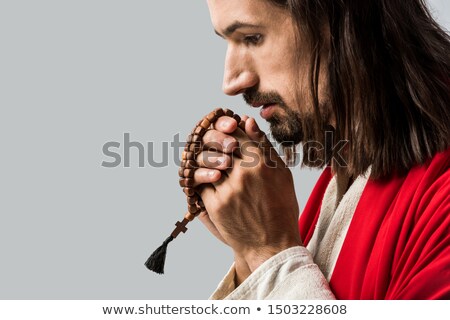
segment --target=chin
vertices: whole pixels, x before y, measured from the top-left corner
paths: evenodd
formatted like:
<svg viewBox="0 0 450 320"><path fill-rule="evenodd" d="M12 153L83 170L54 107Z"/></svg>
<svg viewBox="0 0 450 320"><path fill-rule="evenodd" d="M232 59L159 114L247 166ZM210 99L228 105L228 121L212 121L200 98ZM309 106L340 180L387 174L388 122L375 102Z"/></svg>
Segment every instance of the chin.
<svg viewBox="0 0 450 320"><path fill-rule="evenodd" d="M303 140L303 136L301 122L297 117L293 118L288 116L282 117L278 115L274 115L274 116L267 120L270 124L270 129L272 137L279 143L284 146L291 146L299 144Z"/></svg>

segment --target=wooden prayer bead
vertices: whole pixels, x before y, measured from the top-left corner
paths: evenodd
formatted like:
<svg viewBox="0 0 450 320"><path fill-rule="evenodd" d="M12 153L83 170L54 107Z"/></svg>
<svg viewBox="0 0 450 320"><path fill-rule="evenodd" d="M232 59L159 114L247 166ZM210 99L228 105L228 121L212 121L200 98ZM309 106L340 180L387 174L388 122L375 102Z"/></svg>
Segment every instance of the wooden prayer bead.
<svg viewBox="0 0 450 320"><path fill-rule="evenodd" d="M190 143L188 150L185 151L194 152L192 153L196 154L200 153L201 149L200 144L198 143L192 143L191 145Z"/></svg>
<svg viewBox="0 0 450 320"><path fill-rule="evenodd" d="M193 221L195 218L196 217L195 214L193 214L189 212L187 213L186 214L184 218L190 221Z"/></svg>
<svg viewBox="0 0 450 320"><path fill-rule="evenodd" d="M183 175L182 176L186 178L193 178L195 173L195 169L184 169L183 167L183 173L182 173Z"/></svg>
<svg viewBox="0 0 450 320"><path fill-rule="evenodd" d="M182 160L180 166L188 169L192 169L197 168L197 162L194 160Z"/></svg>
<svg viewBox="0 0 450 320"><path fill-rule="evenodd" d="M191 197L187 197L187 201L189 205L193 205L198 201L198 197L199 196L195 195Z"/></svg>
<svg viewBox="0 0 450 320"><path fill-rule="evenodd" d="M201 208L205 208L205 206L202 200L200 199L198 200L198 204Z"/></svg>
<svg viewBox="0 0 450 320"><path fill-rule="evenodd" d="M241 120L239 123L239 125L238 125L240 129L243 129L241 130L245 131L245 121Z"/></svg>
<svg viewBox="0 0 450 320"><path fill-rule="evenodd" d="M226 114L225 113L223 109L219 108L218 108L214 110L215 115L217 119L222 116Z"/></svg>
<svg viewBox="0 0 450 320"><path fill-rule="evenodd" d="M234 113L234 112L228 109L226 109L224 110L225 116L232 117L233 117Z"/></svg>
<svg viewBox="0 0 450 320"><path fill-rule="evenodd" d="M232 116L237 122L237 124L239 124L241 120L241 117L239 115L235 114Z"/></svg>
<svg viewBox="0 0 450 320"><path fill-rule="evenodd" d="M210 127L211 123L208 119L203 119L203 120L200 125L200 126L206 130Z"/></svg>
<svg viewBox="0 0 450 320"><path fill-rule="evenodd" d="M195 193L194 189L192 188L184 188L183 191L187 196L193 196Z"/></svg>
<svg viewBox="0 0 450 320"><path fill-rule="evenodd" d="M192 152L188 152L184 151L182 154L182 159L185 160L195 160L195 154Z"/></svg>
<svg viewBox="0 0 450 320"><path fill-rule="evenodd" d="M186 143L191 143L192 141L193 135L188 135L187 140L186 138Z"/></svg>
<svg viewBox="0 0 450 320"><path fill-rule="evenodd" d="M206 132L206 129L200 126L196 127L196 128L194 132L195 135L203 136Z"/></svg>
<svg viewBox="0 0 450 320"><path fill-rule="evenodd" d="M194 160L187 160L186 163L185 168L189 169L193 169L198 167L197 162Z"/></svg>
<svg viewBox="0 0 450 320"><path fill-rule="evenodd" d="M209 123L214 123L217 119L216 115L214 111L213 111L206 116L206 118L211 122Z"/></svg>
<svg viewBox="0 0 450 320"><path fill-rule="evenodd" d="M183 178L179 180L179 183L181 187L186 188L192 188L194 184L194 179L190 178Z"/></svg>
<svg viewBox="0 0 450 320"><path fill-rule="evenodd" d="M182 167L180 167L178 171L179 178L180 177L185 177L185 172L184 174L185 169Z"/></svg>
<svg viewBox="0 0 450 320"><path fill-rule="evenodd" d="M188 211L193 214L196 214L199 210L197 206L195 205L189 205L188 207Z"/></svg>
<svg viewBox="0 0 450 320"><path fill-rule="evenodd" d="M202 137L198 135L194 135L192 139L192 142L195 143L201 143L202 139Z"/></svg>
<svg viewBox="0 0 450 320"><path fill-rule="evenodd" d="M190 178L185 178L184 181L185 187L189 187L189 188L194 186L194 179Z"/></svg>

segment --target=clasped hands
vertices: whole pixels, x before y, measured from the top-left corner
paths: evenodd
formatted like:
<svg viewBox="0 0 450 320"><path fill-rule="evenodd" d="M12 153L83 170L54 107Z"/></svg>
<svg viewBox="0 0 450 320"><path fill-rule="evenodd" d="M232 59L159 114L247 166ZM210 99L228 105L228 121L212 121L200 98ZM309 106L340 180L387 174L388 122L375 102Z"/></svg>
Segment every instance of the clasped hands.
<svg viewBox="0 0 450 320"><path fill-rule="evenodd" d="M286 166L263 132L259 128L253 118L243 117L245 124L245 132L239 128L235 119L223 116L216 121L213 129L207 131L203 138L203 150L197 157L198 168L194 176L195 186L205 204L208 214L200 214L199 218L212 234L231 247L234 252L237 282L241 282L260 265L269 258L285 249L302 244L299 234L297 221L299 212L291 171Z"/></svg>

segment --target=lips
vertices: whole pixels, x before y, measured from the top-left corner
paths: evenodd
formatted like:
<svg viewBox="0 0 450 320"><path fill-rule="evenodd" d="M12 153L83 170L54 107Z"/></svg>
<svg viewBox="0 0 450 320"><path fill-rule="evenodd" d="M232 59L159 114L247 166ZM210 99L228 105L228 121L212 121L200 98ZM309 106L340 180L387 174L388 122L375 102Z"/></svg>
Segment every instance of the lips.
<svg viewBox="0 0 450 320"><path fill-rule="evenodd" d="M263 119L268 120L273 114L277 105L277 103L264 101L259 101L255 102L252 102L250 105L255 108L257 108L261 107L260 114L260 115Z"/></svg>
<svg viewBox="0 0 450 320"><path fill-rule="evenodd" d="M275 111L276 104L270 103L268 104L264 104L260 112L260 116L264 119L267 120L272 117L272 116Z"/></svg>

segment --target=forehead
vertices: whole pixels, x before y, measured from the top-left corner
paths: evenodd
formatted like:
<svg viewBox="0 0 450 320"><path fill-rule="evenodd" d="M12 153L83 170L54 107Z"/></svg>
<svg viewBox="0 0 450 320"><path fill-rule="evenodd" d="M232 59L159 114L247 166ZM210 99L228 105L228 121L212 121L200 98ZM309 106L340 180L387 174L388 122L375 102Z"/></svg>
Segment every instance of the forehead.
<svg viewBox="0 0 450 320"><path fill-rule="evenodd" d="M219 32L226 29L231 23L238 21L244 23L267 26L279 23L281 20L285 20L288 14L282 9L272 4L267 0L207 0L208 5L213 26Z"/></svg>

